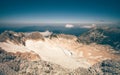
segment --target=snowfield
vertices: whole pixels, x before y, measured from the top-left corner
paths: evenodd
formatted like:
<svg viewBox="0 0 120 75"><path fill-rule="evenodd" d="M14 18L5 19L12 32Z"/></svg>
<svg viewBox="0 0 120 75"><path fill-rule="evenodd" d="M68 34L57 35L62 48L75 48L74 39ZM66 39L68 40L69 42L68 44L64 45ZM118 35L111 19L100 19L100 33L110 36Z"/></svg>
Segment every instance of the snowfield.
<svg viewBox="0 0 120 75"><path fill-rule="evenodd" d="M65 49L64 49L58 45L56 44L51 44L54 42L52 42L48 39L44 40L46 41L39 41L27 40L26 42L26 46L28 49L33 51L39 54L43 60L52 62L63 66L64 67L74 69L79 67L83 67L87 68L89 65L88 64L82 65L79 64L81 63L76 60L78 59L72 58L72 54L69 50Z"/></svg>
<svg viewBox="0 0 120 75"><path fill-rule="evenodd" d="M110 53L108 49L107 51L106 48L102 46L96 45L85 45L75 42L75 40L60 38L51 39L47 38L43 38L45 39L44 41L40 39L41 40L33 40L27 39L25 42L25 46L20 44L15 44L9 41L5 42L0 42L0 47L5 50L9 52L33 52L39 55L40 56L42 60L48 61L62 66L63 67L70 69L75 69L79 67L88 68L96 63L99 63L97 62L102 61L108 59L112 59L120 57L116 55Z"/></svg>

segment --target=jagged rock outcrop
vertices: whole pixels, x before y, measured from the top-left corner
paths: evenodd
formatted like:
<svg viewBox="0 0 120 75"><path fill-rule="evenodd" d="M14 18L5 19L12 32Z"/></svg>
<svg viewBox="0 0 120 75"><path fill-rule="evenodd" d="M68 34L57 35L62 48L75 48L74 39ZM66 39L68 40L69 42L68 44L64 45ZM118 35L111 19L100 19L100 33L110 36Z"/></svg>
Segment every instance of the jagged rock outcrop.
<svg viewBox="0 0 120 75"><path fill-rule="evenodd" d="M52 64L52 63L40 60L41 61L35 61L22 63L21 66L19 73L19 75L68 75L66 74L70 71L69 70L61 67L61 66L54 64Z"/></svg>
<svg viewBox="0 0 120 75"><path fill-rule="evenodd" d="M88 69L93 75L120 75L120 61L110 60L105 60L101 62L94 65Z"/></svg>
<svg viewBox="0 0 120 75"><path fill-rule="evenodd" d="M0 42L5 42L10 41L15 43L16 44L21 44L25 45L25 37L24 33L18 33L11 31L6 31L2 33L1 32L0 38Z"/></svg>
<svg viewBox="0 0 120 75"><path fill-rule="evenodd" d="M17 71L19 70L19 66L20 62L19 58L15 58L17 57L11 53L9 53L0 48L0 75L17 75Z"/></svg>
<svg viewBox="0 0 120 75"><path fill-rule="evenodd" d="M1 64L0 62L0 75L17 75L17 72L16 72L7 65L5 64Z"/></svg>
<svg viewBox="0 0 120 75"><path fill-rule="evenodd" d="M72 72L69 74L74 75L120 75L120 61L109 60L105 60L103 61L98 63L94 65L87 69L81 68L76 69Z"/></svg>
<svg viewBox="0 0 120 75"><path fill-rule="evenodd" d="M109 27L97 27L99 28L94 28L87 32L81 35L78 39L79 42L90 44L91 43L95 43L105 45L109 45L115 49L118 50L120 50L120 38L119 40L120 36L120 28L118 27L111 27L113 28Z"/></svg>
<svg viewBox="0 0 120 75"><path fill-rule="evenodd" d="M10 61L15 59L17 57L13 55L9 53L8 53L2 49L0 47L0 63L2 63Z"/></svg>

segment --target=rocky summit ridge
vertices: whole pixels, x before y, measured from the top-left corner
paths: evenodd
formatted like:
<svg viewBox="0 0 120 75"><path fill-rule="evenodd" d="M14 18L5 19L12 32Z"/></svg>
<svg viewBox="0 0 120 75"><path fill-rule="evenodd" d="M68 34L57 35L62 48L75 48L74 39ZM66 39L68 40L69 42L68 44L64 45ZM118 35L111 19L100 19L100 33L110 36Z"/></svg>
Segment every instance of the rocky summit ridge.
<svg viewBox="0 0 120 75"><path fill-rule="evenodd" d="M80 36L79 35L78 41L81 42L89 44L90 43L95 43L100 44L109 45L115 49L118 50L120 50L120 38L119 40L120 36L120 27L97 27L99 28L94 28L87 32L86 32Z"/></svg>

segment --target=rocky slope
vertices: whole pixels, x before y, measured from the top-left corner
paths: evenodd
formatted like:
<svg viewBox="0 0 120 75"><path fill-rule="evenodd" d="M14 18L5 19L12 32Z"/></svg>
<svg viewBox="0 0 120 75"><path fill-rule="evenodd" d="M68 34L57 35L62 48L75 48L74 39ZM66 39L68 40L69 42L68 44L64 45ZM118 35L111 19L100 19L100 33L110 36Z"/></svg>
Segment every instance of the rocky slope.
<svg viewBox="0 0 120 75"><path fill-rule="evenodd" d="M107 30L107 28L104 28L106 31L103 32L105 33L98 33L99 29L93 29L90 31L84 34L80 37L79 38L73 35L59 34L52 34L48 36L47 37L42 35L40 32L22 33L18 33L11 31L6 31L0 35L0 75L119 75L120 73L120 67L119 69L120 63L120 54L115 50L116 48L108 43L106 43L107 45L102 44L104 38L105 40L106 36L108 37L108 35L106 35L104 34L108 32L107 31L110 31L116 34L117 36L116 38L120 37L118 36L119 32L118 33L119 28L116 33L115 31L117 30ZM114 39L110 37L106 39ZM86 43L90 43L88 44L84 44L84 42ZM95 34L95 35L93 38L93 34ZM118 40L120 39L117 39L118 43L119 42ZM107 40L106 40L104 41L109 41ZM119 46L116 47L119 48ZM113 49L112 47L113 47L115 48ZM84 35L84 40L83 38ZM109 45L111 46L106 46ZM92 37L92 41L91 39ZM87 40L88 38L88 42Z"/></svg>
<svg viewBox="0 0 120 75"><path fill-rule="evenodd" d="M2 49L0 49L0 75L119 75L120 73L120 61L106 60L102 62L98 63L87 69L83 68L79 68L74 70L69 70L71 69L64 68L59 65L55 64L45 61L39 59L34 61L29 60L26 58L24 58L14 53L15 54L7 52Z"/></svg>
<svg viewBox="0 0 120 75"><path fill-rule="evenodd" d="M0 42L7 42L7 40L8 40L16 44L21 44L25 45L25 41L24 37L25 37L24 33L16 33L12 31L6 31L2 33L1 32L0 38Z"/></svg>
<svg viewBox="0 0 120 75"><path fill-rule="evenodd" d="M81 68L76 69L70 73L73 75L120 75L120 61L110 60L105 60L103 61L98 63L94 65L87 69Z"/></svg>
<svg viewBox="0 0 120 75"><path fill-rule="evenodd" d="M42 74L47 75L54 75L58 74L61 75L65 75L68 71L69 70L65 69L58 65L50 63L51 62L47 62L42 60L40 60L39 56L38 58L36 54L36 56L37 60L32 61L27 59L27 58L24 57L28 56L27 54L26 56L23 54L25 56L20 55L17 53L11 53L7 52L2 49L0 49L0 75L44 75ZM30 53L29 56L31 55L31 59L33 55ZM34 57L32 58L35 58L35 54Z"/></svg>
<svg viewBox="0 0 120 75"><path fill-rule="evenodd" d="M103 44L101 45L105 44L103 45L109 45L115 49L118 50L120 50L120 38L119 40L120 36L120 27L97 27L99 28L94 28L87 32L81 35L78 40L80 42L87 43L88 44L92 43Z"/></svg>

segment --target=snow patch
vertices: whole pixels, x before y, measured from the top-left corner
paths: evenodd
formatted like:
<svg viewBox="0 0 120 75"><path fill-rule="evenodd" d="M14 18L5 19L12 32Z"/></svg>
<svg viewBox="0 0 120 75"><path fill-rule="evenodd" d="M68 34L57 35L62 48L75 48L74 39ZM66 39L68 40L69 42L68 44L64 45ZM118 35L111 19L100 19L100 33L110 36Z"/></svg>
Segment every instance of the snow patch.
<svg viewBox="0 0 120 75"><path fill-rule="evenodd" d="M0 42L0 47L5 50L7 50L7 52L14 52L12 53L19 52L30 52L30 50L24 46L22 45L18 45L13 43L9 41L5 42Z"/></svg>
<svg viewBox="0 0 120 75"><path fill-rule="evenodd" d="M60 45L52 42L52 44L50 40L46 38L45 41L39 41L27 40L26 43L26 47L31 50L40 55L41 59L47 61L55 63L67 68L72 69L74 69L80 67L88 68L88 65L87 64L83 65L79 65L82 63L78 62L77 63L77 59L71 57L72 53L68 50L60 46L58 46Z"/></svg>
<svg viewBox="0 0 120 75"><path fill-rule="evenodd" d="M40 34L46 37L51 35L53 33L47 30L44 32L40 32Z"/></svg>

